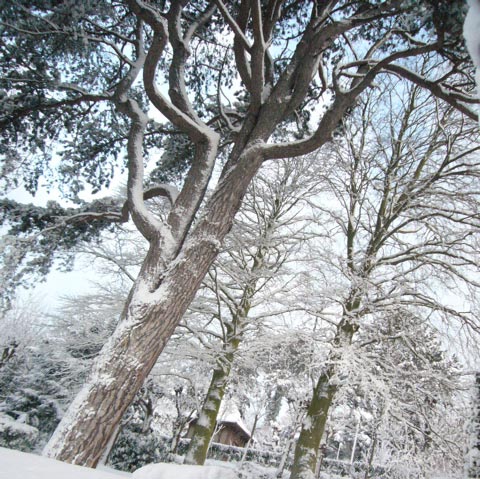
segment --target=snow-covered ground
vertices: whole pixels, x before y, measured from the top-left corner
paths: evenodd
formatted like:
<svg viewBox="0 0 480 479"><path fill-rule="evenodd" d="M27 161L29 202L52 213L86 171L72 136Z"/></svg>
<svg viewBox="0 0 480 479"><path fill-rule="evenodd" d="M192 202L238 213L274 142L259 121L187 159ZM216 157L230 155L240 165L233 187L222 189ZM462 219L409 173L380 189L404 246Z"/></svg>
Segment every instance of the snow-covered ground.
<svg viewBox="0 0 480 479"><path fill-rule="evenodd" d="M236 479L236 475L232 469L220 466L191 466L172 464L154 464L143 467L132 474L110 469L99 470L68 464L48 458L32 454L25 453L0 447L0 479L120 479L125 476L135 479Z"/></svg>
<svg viewBox="0 0 480 479"><path fill-rule="evenodd" d="M196 466L188 465L166 464L152 464L141 468L133 473L133 478L136 479L237 479L237 476L234 471L225 467L211 466Z"/></svg>
<svg viewBox="0 0 480 479"><path fill-rule="evenodd" d="M119 479L126 476L132 477L132 474L111 470L99 470L78 466L68 464L48 458L4 448L0 448L0 478L3 479ZM177 479L182 479L177 476Z"/></svg>
<svg viewBox="0 0 480 479"><path fill-rule="evenodd" d="M107 468L101 469L94 469L68 464L38 455L25 453L0 447L0 479L120 479L125 476L134 479L237 479L238 477L234 470L230 468L228 464L217 461L212 461L216 465L198 466L192 466L173 464L152 464L139 469L132 474ZM247 472L246 476L255 479L259 476L259 466ZM449 476L437 475L429 479L455 479ZM262 474L270 475L266 468L262 468ZM340 476L332 475L330 479L340 478ZM275 477L275 472L273 468L271 477ZM328 477L322 475L322 479Z"/></svg>

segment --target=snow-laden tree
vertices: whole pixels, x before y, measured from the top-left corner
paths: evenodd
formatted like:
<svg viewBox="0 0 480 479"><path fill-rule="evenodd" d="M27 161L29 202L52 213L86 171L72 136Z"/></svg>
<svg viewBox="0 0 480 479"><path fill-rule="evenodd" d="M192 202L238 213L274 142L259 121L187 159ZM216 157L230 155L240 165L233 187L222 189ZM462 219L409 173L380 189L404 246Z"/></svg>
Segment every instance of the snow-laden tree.
<svg viewBox="0 0 480 479"><path fill-rule="evenodd" d="M30 298L25 304L16 302L8 312L0 318L0 445L24 450L41 449L61 419L62 413L72 396L68 392L70 385L67 375L69 362L63 356L63 349L48 335L48 329L43 321L45 314L39 304Z"/></svg>
<svg viewBox="0 0 480 479"><path fill-rule="evenodd" d="M215 257L254 175L265 161L307 154L328 143L345 115L381 75L396 76L426 90L467 117L476 118L471 108L471 67L460 37L463 2L418 0L348 1L240 0L229 3L219 0L194 2L126 0L119 2L21 0L1 3L0 81L2 178L5 185L22 185L33 193L41 183L75 202L69 209L51 201L45 208L2 200L2 215L11 227L2 244L6 290L24 279L21 274L48 270L56 251L69 252L77 239L89 240L108 224L131 219L149 244L148 252L126 302L120 324L94 365L91 377L60 424L45 453L53 457L79 464L96 465L126 408L136 394L192 300ZM86 204L77 196L87 185L97 192L108 184L118 165L129 179L125 206L108 200ZM171 207L164 217L146 209L145 201L160 195ZM427 57L441 68L423 69L408 59ZM215 166L222 169L211 196L204 198ZM164 148L161 160L154 169L156 147ZM144 175L144 163L152 165L151 182Z"/></svg>
<svg viewBox="0 0 480 479"><path fill-rule="evenodd" d="M357 100L357 106L343 122L342 134L321 153L332 165L325 177L332 194L317 206L325 215L325 224L333 239L319 248L320 269L328 278L332 301L338 314L330 356L321 370L297 445L292 478L306 477L315 470L316 454L324 431L329 409L341 381L337 367L348 353L356 332L370 321L372 314L392 314L404 305L415 306L424 315L449 324L456 322L478 333L480 328L475 313L473 291L478 291L478 267L479 201L477 185L479 174L479 147L475 122L468 121L415 85L407 85L396 79L384 79L379 81L377 90ZM439 67L421 59L419 68L430 70Z"/></svg>
<svg viewBox="0 0 480 479"><path fill-rule="evenodd" d="M215 416L211 423L215 426L219 408L240 343L246 342L235 372L235 389L230 396L238 399L236 392L244 389L251 398L259 395L256 387L258 374L265 376L266 364L272 362L273 348L286 352L284 342L294 342L289 358L302 343L307 348L307 332L296 342L294 332L287 330L280 334L275 317L303 310L299 288L302 263L300 247L315 236L310 228L311 214L308 202L319 193L321 186L313 160L303 159L294 161L282 161L265 167L251 186L222 251L204 281L203 285L146 384L137 396L122 421L109 461L120 469L132 470L160 458L157 451L161 445L164 459L167 453L164 436L170 435L172 452L176 452L181 434L195 409L202 410L201 404L194 406L198 396L205 396L202 404L215 408L207 413ZM134 273L140 266L145 245L135 232L126 230L105 235L76 249L82 263L95 268L97 279L91 287L92 292L63 299L60 310L53 315L54 336L62 341L69 375L76 378L70 396L75 392L114 326ZM279 376L285 376L281 369L287 366L298 374L299 366L288 365L285 353L273 370L268 372L270 386L278 388L278 401L288 394L287 389L279 385ZM195 462L203 462L215 428L193 435L190 450L198 448L197 443L205 444L202 461L196 453ZM216 382L206 392L203 378L207 377L213 369ZM298 378L290 378L289 389L298 389ZM264 396L262 406L267 407L270 398ZM269 338L274 328L279 339ZM150 426L155 415L155 430ZM190 405L186 408L182 405L186 399ZM173 402L177 411L176 418L172 408ZM169 416L165 422L159 415ZM163 437L159 443L158 431Z"/></svg>
<svg viewBox="0 0 480 479"><path fill-rule="evenodd" d="M449 358L441 344L441 335L427 321L405 308L387 315L381 314L367 324L363 324L349 351L338 365L342 382L334 402L333 415L330 426L335 432L330 436L343 443L341 458L367 470L380 466L393 477L407 477L449 472L455 474L462 469L464 436L461 425L465 420L456 404L464 391L459 363Z"/></svg>
<svg viewBox="0 0 480 479"><path fill-rule="evenodd" d="M319 192L319 181L312 172L313 166L309 161L284 161L263 170L258 174L247 194L241 209L226 240L224 247L207 276L204 289L191 305L191 312L206 317L206 326L199 333L204 336L209 330L212 338L206 346L212 350L215 365L210 385L197 419L185 461L191 464L203 464L215 429L219 411L229 380L230 373L239 353L243 355L243 362L255 362L256 358L249 358L248 345L246 351L240 352L244 342L253 338L270 318L295 309L301 310L303 306L291 299L289 307L280 304L283 296L292 294L298 286L297 273L290 267L300 246L311 237L312 233L308 231L310 219L308 201ZM194 317L187 316L181 325L194 332Z"/></svg>

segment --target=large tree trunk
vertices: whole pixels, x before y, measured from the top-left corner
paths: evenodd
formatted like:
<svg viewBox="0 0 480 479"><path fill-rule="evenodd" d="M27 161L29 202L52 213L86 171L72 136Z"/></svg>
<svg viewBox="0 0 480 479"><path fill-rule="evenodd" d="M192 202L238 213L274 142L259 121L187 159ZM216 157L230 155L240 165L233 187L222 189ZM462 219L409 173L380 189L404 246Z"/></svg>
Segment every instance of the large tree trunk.
<svg viewBox="0 0 480 479"><path fill-rule="evenodd" d="M328 414L336 392L338 388L336 381L332 381L336 372L335 365L341 358L340 346L345 346L351 343L356 328L347 322L339 326L334 341L334 347L328 358L329 367L320 375L312 396L296 445L290 479L313 479L315 476L317 461L317 457L320 445L325 429Z"/></svg>
<svg viewBox="0 0 480 479"><path fill-rule="evenodd" d="M86 466L95 467L124 413L143 383L195 295L205 275L218 253L219 246L231 227L234 215L238 210L249 183L261 165L262 159L251 149L239 161L235 167L230 169L221 181L206 206L205 212L191 236L185 243L179 255L164 269L159 245L152 245L129 297L121 322L95 362L91 376L70 407L44 450L44 454L59 460ZM152 286L156 277L158 285Z"/></svg>

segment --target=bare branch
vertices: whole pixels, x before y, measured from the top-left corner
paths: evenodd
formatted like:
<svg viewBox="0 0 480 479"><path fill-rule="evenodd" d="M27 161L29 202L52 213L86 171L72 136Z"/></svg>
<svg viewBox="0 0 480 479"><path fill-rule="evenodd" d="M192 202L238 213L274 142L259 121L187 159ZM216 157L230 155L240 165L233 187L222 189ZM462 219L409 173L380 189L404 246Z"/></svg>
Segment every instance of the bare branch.
<svg viewBox="0 0 480 479"><path fill-rule="evenodd" d="M462 104L462 101L468 102L454 94L450 94L442 85L436 82L430 81L420 76L414 72L404 67L397 64L387 64L382 67L387 71L394 73L405 79L430 91L432 94L441 99L460 111L465 115L474 121L478 120L478 114ZM472 103L475 101L477 103L480 101L471 99L468 101Z"/></svg>

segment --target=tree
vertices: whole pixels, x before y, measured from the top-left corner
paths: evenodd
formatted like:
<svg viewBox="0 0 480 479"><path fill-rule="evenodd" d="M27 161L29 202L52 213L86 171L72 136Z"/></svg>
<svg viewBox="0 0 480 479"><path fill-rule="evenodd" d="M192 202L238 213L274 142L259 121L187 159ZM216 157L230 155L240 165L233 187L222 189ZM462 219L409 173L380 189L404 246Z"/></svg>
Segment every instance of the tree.
<svg viewBox="0 0 480 479"><path fill-rule="evenodd" d="M476 478L480 477L480 409L479 405L480 401L480 374L477 372L475 379L475 392L473 412L470 430L471 435L468 454L467 475L468 478Z"/></svg>
<svg viewBox="0 0 480 479"><path fill-rule="evenodd" d="M454 359L450 359L441 346L440 334L423 318L404 307L385 315L378 316L368 324L363 323L349 353L338 366L343 380L335 399L334 413L338 411L332 425L336 436L342 436L343 441L356 446L350 450L346 449L349 461L354 459L356 468L363 467L368 469L380 466L394 477L428 476L438 472L451 470L454 474L462 469L462 418L456 405L462 392L462 384L459 363ZM357 416L357 421L352 421L352 416Z"/></svg>
<svg viewBox="0 0 480 479"><path fill-rule="evenodd" d="M446 286L460 297L479 287L472 272L479 268L475 245L479 229L477 180L479 174L475 123L467 122L448 106L444 106L416 85L406 85L396 80L386 80L389 84L357 100L357 107L344 122L343 135L330 145L328 161L334 156L333 166L325 178L331 188L331 206L319 203L319 208L327 214L326 221L334 235L336 230L344 249L339 256L331 246L322 254L322 271L333 270L330 276L337 279L332 298L339 306L339 315L330 355L320 374L297 445L291 479L304 478L315 471L316 455L325 427L329 409L341 383L338 366L348 356L355 334L372 320L373 328L379 327L374 315L381 311L390 315L404 305L414 306L426 316L437 317L448 323L456 320L478 332L478 323L472 308L466 311L452 304L444 290ZM422 68L438 68L422 61Z"/></svg>
<svg viewBox="0 0 480 479"><path fill-rule="evenodd" d="M208 324L215 318L217 331L212 333L216 340L214 345L215 365L210 385L193 431L185 461L191 464L203 464L207 456L209 445L214 434L219 411L229 380L231 369L239 354L239 349L244 341L248 342L249 330L257 331L271 317L301 306L291 303L290 308L280 307L275 308L275 302L294 288L295 273L288 271L288 264L301 244L310 237L305 226L309 218L307 212L309 198L318 193L318 180L308 172L309 162L297 160L297 162L285 161L263 170L256 177L234 222L233 228L227 237L224 249L215 262L205 282L207 293L197 298L210 306L203 312L199 303L199 313L207 316ZM194 311L200 301L196 299L193 304ZM190 325L193 320L187 317L185 323ZM255 314L259 306L261 311Z"/></svg>
<svg viewBox="0 0 480 479"><path fill-rule="evenodd" d="M69 396L68 361L62 354L62 347L57 344L53 345L47 333L47 329L42 322L45 314L39 304L30 298L27 304L16 302L10 311L0 318L0 349L1 353L0 370L0 442L1 446L14 447L28 451L42 448L60 421L63 411L71 396Z"/></svg>
<svg viewBox="0 0 480 479"><path fill-rule="evenodd" d="M227 6L222 0L195 2L182 1L145 3L140 0L85 2L34 1L2 2L1 83L3 179L6 185L22 182L33 193L42 178L58 182L76 207L65 208L53 202L43 208L2 201L3 217L12 226L4 248L6 286L22 282L17 265L23 265L25 273L49 268L57 248L68 253L77 239L90 240L102 227L131 218L150 246L128 298L119 325L94 366L92 376L74 402L47 447L45 454L63 460L91 466L97 463L123 415L192 300L228 232L250 182L264 161L306 154L326 145L346 114L380 74L396 75L429 91L470 118L476 117L468 106L476 101L470 97L470 67L458 34L463 3L400 0L311 2L242 0ZM125 149L128 191L124 209L108 200L87 204L77 197L87 183L96 191L108 184ZM163 183L149 183L144 176L144 152L156 152L155 147L164 147L163 161L150 177ZM441 74L409 67L407 59L426 56L446 64ZM155 196L164 196L171 206L165 217L147 210L145 202ZM206 200L205 193L216 164L224 164L213 193ZM149 118L150 109L168 121L161 126ZM177 190L169 180L181 177L181 189ZM310 135L308 118L319 118ZM358 48L352 45L361 38Z"/></svg>

